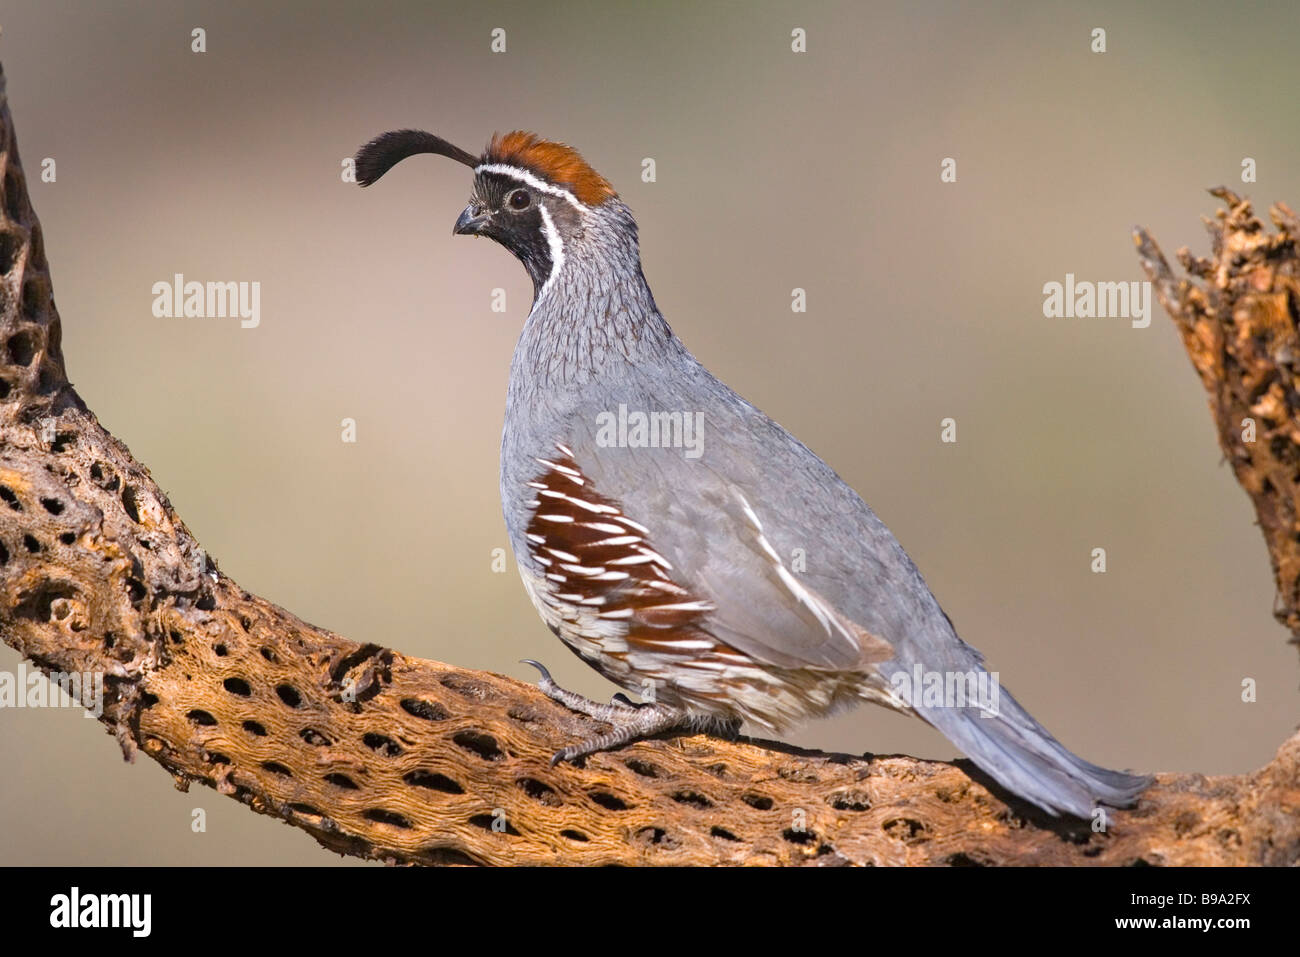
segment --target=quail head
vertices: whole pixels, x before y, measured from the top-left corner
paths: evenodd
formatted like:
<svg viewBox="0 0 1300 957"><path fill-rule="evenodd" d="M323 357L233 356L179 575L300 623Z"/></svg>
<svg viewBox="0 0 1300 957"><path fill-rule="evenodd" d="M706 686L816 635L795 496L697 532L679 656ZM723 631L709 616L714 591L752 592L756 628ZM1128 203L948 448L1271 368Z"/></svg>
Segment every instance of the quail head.
<svg viewBox="0 0 1300 957"><path fill-rule="evenodd" d="M558 687L540 664L543 691L613 729L562 749L555 759L571 759L678 727L734 730L744 722L774 732L863 700L880 704L928 721L1005 788L1049 812L1088 816L1097 803L1129 807L1151 778L1101 768L1071 753L992 680L978 651L961 640L908 555L864 501L805 445L713 376L686 348L661 315L642 272L636 222L613 188L570 147L521 131L495 136L479 157L424 131L404 130L382 134L358 151L355 168L360 185L371 185L401 159L417 153L439 153L473 169L473 191L453 233L492 238L518 257L534 282L534 302L514 351L507 396L499 481L505 522L525 588L547 626L577 655L611 681L643 698L597 703Z"/></svg>

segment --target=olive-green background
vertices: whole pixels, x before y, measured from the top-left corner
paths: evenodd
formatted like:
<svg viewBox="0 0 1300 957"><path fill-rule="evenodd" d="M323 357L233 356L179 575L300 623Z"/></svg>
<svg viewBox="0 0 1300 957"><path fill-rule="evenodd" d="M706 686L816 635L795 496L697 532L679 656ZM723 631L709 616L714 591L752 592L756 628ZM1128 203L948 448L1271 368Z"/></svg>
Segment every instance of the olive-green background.
<svg viewBox="0 0 1300 957"><path fill-rule="evenodd" d="M1044 319L1042 285L1071 273L1094 282L1141 279L1128 230L1148 225L1170 254L1183 243L1205 252L1206 187L1226 182L1259 200L1300 202L1294 4L1009 4L67 3L8 0L0 12L0 51L35 208L43 221L71 379L105 425L145 463L199 538L235 580L321 626L409 653L532 679L519 657L545 659L563 684L600 697L612 693L539 624L514 572L492 573L492 550L506 545L497 492L497 461L508 361L532 294L522 268L501 248L449 235L470 188L467 170L435 157L412 159L367 192L340 182L341 161L370 136L398 126L422 126L476 151L493 130L527 127L578 146L621 192L640 220L646 272L665 315L705 364L824 456L889 522L964 635L1037 718L1090 760L1145 770L1242 772L1267 762L1300 713L1296 655L1273 620L1270 566L1248 502L1221 461L1201 389L1164 314L1142 331L1121 320ZM0 710L0 863L325 863L336 860L303 834L200 787L182 795L149 759L128 766L99 725L74 711ZM154 319L150 286L180 271L189 279L261 281L262 326L243 331L236 320ZM863 708L793 735L803 745L951 758L955 749L920 722ZM940 419L957 419L958 444L939 442ZM1257 159L1259 183L1240 183L1242 157ZM1092 548L1107 548L1109 571L1090 573ZM790 312L791 288L807 289L807 314ZM940 183L942 158L957 158L958 182ZM358 443L340 441L342 418L358 420ZM207 53L190 53L191 28L206 29ZM1107 53L1089 52L1093 27L1107 30ZM792 28L807 29L807 53L790 52ZM39 182L42 158L56 159L57 183ZM507 52L489 52L492 28L506 29ZM642 158L657 160L657 183L641 182ZM1258 703L1240 701L1244 678L1258 681ZM490 311L493 288L507 290L507 313ZM193 808L207 809L207 832L190 831ZM0 669L15 670L18 655L0 646Z"/></svg>

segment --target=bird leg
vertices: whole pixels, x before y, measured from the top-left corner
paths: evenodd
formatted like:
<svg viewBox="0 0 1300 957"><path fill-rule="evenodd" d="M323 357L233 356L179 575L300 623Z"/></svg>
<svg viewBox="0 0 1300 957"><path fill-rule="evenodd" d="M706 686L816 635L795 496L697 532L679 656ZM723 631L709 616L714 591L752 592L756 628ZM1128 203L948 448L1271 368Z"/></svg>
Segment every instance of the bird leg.
<svg viewBox="0 0 1300 957"><path fill-rule="evenodd" d="M683 710L659 703L633 703L620 693L609 703L603 704L562 688L555 684L546 668L538 662L526 659L522 662L538 669L542 676L538 685L545 695L572 710L584 714L600 722L612 725L613 731L590 737L556 752L550 761L553 766L563 761L570 761L599 751L614 750L634 741L689 724L688 714Z"/></svg>
<svg viewBox="0 0 1300 957"><path fill-rule="evenodd" d="M613 724L639 710L642 706L633 702L621 693L615 695L609 704L602 704L577 693L562 688L555 683L545 666L535 660L525 659L520 661L538 669L542 676L537 686L549 697L571 710L584 714L598 721Z"/></svg>

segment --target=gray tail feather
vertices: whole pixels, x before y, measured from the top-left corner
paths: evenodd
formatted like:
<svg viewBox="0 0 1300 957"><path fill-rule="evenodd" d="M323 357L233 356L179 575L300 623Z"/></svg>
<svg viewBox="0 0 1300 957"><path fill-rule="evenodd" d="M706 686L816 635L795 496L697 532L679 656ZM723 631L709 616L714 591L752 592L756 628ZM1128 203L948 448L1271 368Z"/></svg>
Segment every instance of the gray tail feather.
<svg viewBox="0 0 1300 957"><path fill-rule="evenodd" d="M972 760L1006 788L1055 816L1064 811L1082 818L1089 818L1098 803L1120 808L1132 806L1141 792L1153 782L1153 778L1103 768L1078 757L1061 744L1004 690L1000 690L996 716L983 716L978 707L913 707L917 714L940 731Z"/></svg>

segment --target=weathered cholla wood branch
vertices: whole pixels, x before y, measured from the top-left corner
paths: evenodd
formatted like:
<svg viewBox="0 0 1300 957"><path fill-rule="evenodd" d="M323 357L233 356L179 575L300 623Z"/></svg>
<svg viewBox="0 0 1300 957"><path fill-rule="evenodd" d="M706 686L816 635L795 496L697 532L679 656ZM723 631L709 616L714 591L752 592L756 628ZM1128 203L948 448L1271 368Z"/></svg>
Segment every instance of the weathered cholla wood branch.
<svg viewBox="0 0 1300 957"><path fill-rule="evenodd" d="M1274 616L1292 631L1292 642L1300 643L1300 419L1300 249L1300 219L1282 202L1269 210L1276 232L1269 232L1253 212L1250 203L1223 187L1210 191L1227 205L1205 222L1211 238L1211 257L1194 257L1185 246L1176 253L1181 266L1204 285L1176 279L1156 244L1142 229L1134 234L1139 256L1163 306L1175 320L1185 346L1205 388L1223 452L1254 503L1274 568L1277 591Z"/></svg>
<svg viewBox="0 0 1300 957"><path fill-rule="evenodd" d="M896 757L856 758L697 737L660 739L587 759L584 767L548 764L555 747L587 730L580 720L520 681L403 656L387 648L347 641L242 590L210 562L148 473L96 420L66 379L41 232L28 198L0 73L0 272L0 624L6 642L48 671L105 673L104 722L129 758L140 751L166 768L181 789L197 781L302 829L333 851L392 862L515 864L913 863L1294 864L1300 857L1300 736L1287 741L1272 764L1253 774L1218 778L1165 774L1134 811L1115 813L1104 835L1079 822L1055 822L990 786L971 767ZM1227 196L1234 209L1214 223L1215 260L1190 264L1207 288L1175 283L1149 239L1143 253L1203 375L1223 435L1230 438L1244 409L1260 420L1260 443L1244 448L1224 440L1242 481L1255 499L1283 587L1287 622L1295 628L1297 431L1292 370L1296 334L1294 218L1280 213L1278 236L1265 236L1246 208ZM159 782L141 777L142 794Z"/></svg>

